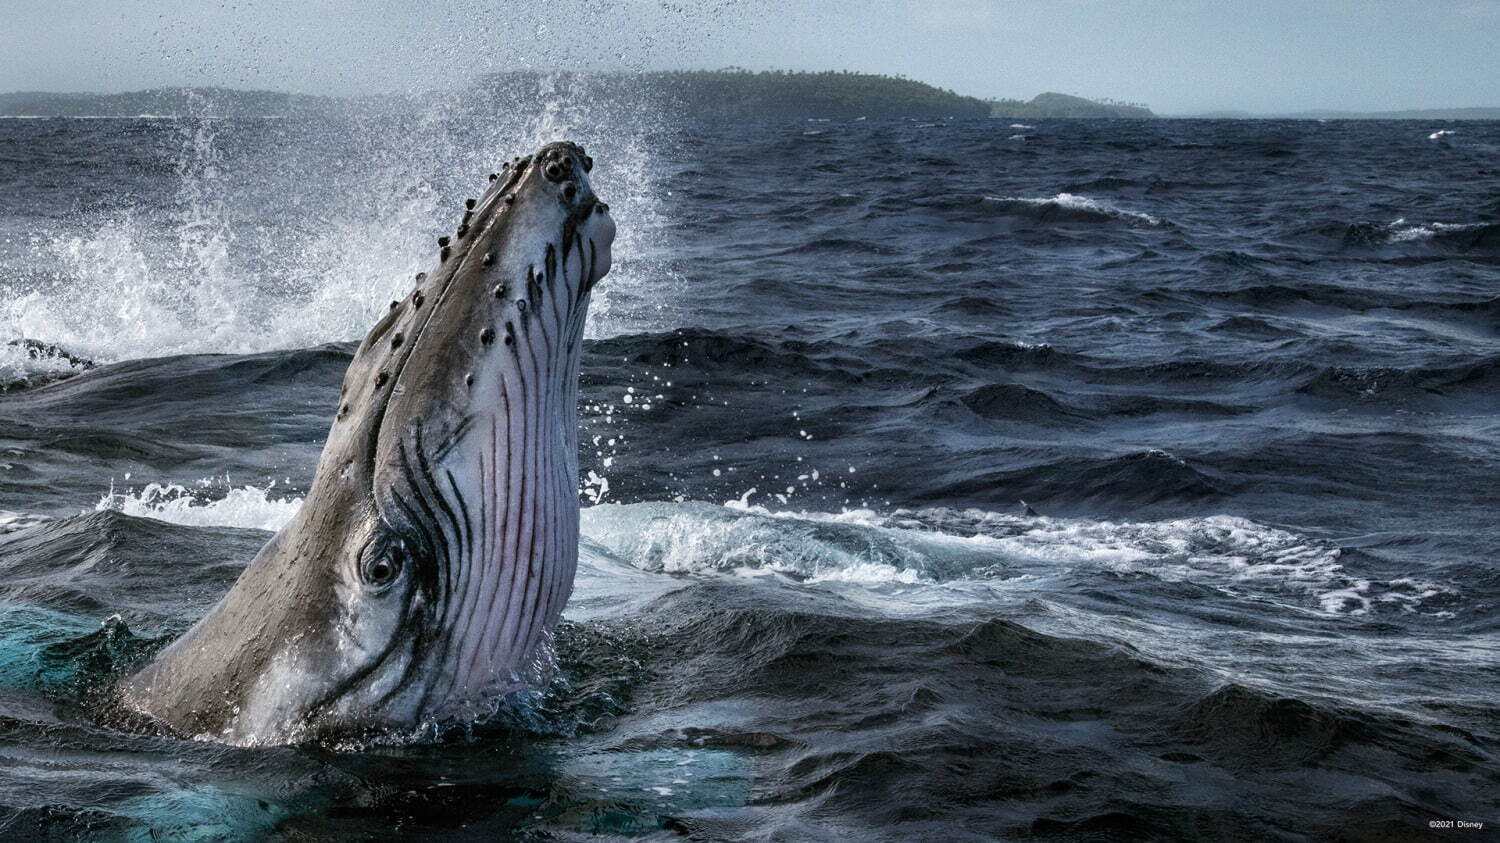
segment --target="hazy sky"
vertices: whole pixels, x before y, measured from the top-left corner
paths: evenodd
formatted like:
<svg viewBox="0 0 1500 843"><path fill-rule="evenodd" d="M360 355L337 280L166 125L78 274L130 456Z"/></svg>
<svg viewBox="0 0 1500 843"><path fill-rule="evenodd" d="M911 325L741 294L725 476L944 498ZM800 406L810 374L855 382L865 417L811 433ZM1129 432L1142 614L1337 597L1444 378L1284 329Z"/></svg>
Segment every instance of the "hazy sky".
<svg viewBox="0 0 1500 843"><path fill-rule="evenodd" d="M638 69L741 66L753 69L844 69L899 74L980 97L1028 97L1046 90L1148 103L1161 113L1240 108L1258 112L1324 108L1356 110L1500 104L1500 0L781 0L457 0L453 2L378 0L0 0L0 90L128 90L159 85L220 85L343 94L457 84L475 72L516 67Z"/></svg>

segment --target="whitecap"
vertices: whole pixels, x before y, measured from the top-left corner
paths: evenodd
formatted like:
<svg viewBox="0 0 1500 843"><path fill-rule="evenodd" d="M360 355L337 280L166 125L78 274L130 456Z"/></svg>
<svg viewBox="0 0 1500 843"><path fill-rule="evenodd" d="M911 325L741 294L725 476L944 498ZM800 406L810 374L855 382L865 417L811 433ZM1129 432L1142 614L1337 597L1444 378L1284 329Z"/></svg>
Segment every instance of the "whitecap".
<svg viewBox="0 0 1500 843"><path fill-rule="evenodd" d="M1399 219L1390 224L1389 242L1398 243L1427 241L1443 234L1477 230L1485 226L1481 222L1472 224L1435 222L1413 225L1406 224L1405 219Z"/></svg>
<svg viewBox="0 0 1500 843"><path fill-rule="evenodd" d="M113 510L124 514L191 526L224 526L276 531L291 521L303 502L302 497L279 497L272 492L273 483L264 488L251 485L219 491L192 490L182 485L151 483L138 490L117 491L112 487L95 506L96 511ZM205 485L213 487L210 480Z"/></svg>
<svg viewBox="0 0 1500 843"><path fill-rule="evenodd" d="M6 510L0 510L0 535L22 531L46 522L50 520L48 517L29 513Z"/></svg>
<svg viewBox="0 0 1500 843"><path fill-rule="evenodd" d="M985 196L986 201L1040 208L1049 207L1062 209L1103 218L1113 218L1155 226L1163 224L1160 219L1149 214L1120 208L1106 201L1070 193L1063 192L1050 197Z"/></svg>
<svg viewBox="0 0 1500 843"><path fill-rule="evenodd" d="M29 346L17 342L0 344L0 391L23 387L79 373L87 368L87 364L55 347Z"/></svg>
<svg viewBox="0 0 1500 843"><path fill-rule="evenodd" d="M1384 582L1347 570L1338 545L1229 515L1139 522L1006 515L978 510L902 510L887 516L863 508L836 513L777 511L736 500L723 507L700 503L649 503L593 506L583 511L583 534L614 557L643 570L677 574L773 572L809 585L842 584L926 587L988 582L980 599L992 599L996 588L1014 587L1033 594L1061 587L1059 577L1088 572L1151 577L1164 582L1190 583L1335 615L1364 615L1381 606L1404 612L1424 610L1427 603L1451 603L1457 592L1446 586L1410 577Z"/></svg>

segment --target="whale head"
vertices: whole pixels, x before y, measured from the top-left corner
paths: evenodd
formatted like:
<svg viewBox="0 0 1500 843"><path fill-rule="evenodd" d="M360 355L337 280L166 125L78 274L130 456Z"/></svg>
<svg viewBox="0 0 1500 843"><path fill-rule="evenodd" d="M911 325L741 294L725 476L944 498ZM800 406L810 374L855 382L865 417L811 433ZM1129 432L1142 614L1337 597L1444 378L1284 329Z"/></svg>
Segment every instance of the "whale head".
<svg viewBox="0 0 1500 843"><path fill-rule="evenodd" d="M536 674L543 643L572 590L578 542L577 389L584 322L592 289L610 268L614 223L589 183L593 161L574 143L555 143L507 164L465 208L456 231L438 239L439 259L404 300L393 303L355 352L314 480L296 517L270 541L214 610L120 688L126 704L184 733L237 743L287 742L335 735L473 720Z"/></svg>

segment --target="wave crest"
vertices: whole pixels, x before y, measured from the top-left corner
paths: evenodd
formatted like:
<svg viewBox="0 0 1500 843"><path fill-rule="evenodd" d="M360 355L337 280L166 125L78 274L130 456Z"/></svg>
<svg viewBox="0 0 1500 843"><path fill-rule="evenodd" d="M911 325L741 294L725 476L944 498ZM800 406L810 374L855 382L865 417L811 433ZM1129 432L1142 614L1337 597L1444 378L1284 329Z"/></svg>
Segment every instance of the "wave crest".
<svg viewBox="0 0 1500 843"><path fill-rule="evenodd" d="M1133 225L1160 226L1164 224L1160 218L1144 213L1122 209L1108 202L1071 193L1063 192L1051 197L1036 198L986 196L985 200L1001 209L1005 213L1036 218L1043 221L1076 222L1122 222Z"/></svg>
<svg viewBox="0 0 1500 843"><path fill-rule="evenodd" d="M137 491L117 491L113 488L95 505L95 511L111 511L189 526L224 526L276 531L289 523L304 501L301 497L277 498L271 493L274 483L262 488L250 485L228 489L222 494L214 496L201 489L196 492L182 485L151 483Z"/></svg>

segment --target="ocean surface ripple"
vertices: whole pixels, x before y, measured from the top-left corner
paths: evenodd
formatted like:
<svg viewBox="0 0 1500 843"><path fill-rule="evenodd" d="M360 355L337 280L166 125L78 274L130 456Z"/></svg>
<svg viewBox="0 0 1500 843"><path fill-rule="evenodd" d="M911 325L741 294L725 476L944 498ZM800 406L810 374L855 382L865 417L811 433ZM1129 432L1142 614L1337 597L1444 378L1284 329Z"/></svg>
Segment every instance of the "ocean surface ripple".
<svg viewBox="0 0 1500 843"><path fill-rule="evenodd" d="M406 835L748 839L1425 839L1432 819L1500 820L1500 132L1500 123L1473 123L1435 143L1435 127L1411 122L1036 121L1021 135L1001 122L712 124L658 118L609 133L566 113L498 128L461 113L442 120L0 120L0 531L0 838L343 839ZM583 134L622 229L618 270L605 281L582 372L583 545L577 589L557 638L552 684L511 698L491 722L360 745L233 748L157 735L114 711L107 686L204 613L306 493L355 340L432 257L430 245L495 162L559 133Z"/></svg>

